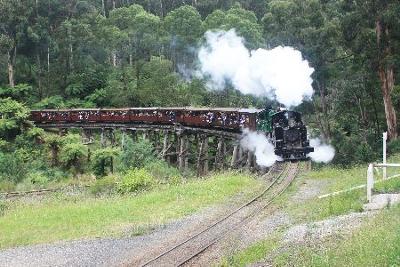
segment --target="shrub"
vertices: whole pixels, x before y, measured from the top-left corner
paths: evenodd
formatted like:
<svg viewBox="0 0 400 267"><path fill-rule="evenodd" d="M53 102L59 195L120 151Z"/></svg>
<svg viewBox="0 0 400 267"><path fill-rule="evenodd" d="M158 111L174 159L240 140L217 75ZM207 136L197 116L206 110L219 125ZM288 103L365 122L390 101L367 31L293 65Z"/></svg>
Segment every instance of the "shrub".
<svg viewBox="0 0 400 267"><path fill-rule="evenodd" d="M118 150L119 149L107 147L109 148L99 149L94 152L92 166L93 171L96 176L100 176L101 177L106 175L107 173L107 167L112 174L114 170L114 158L119 155L120 151Z"/></svg>
<svg viewBox="0 0 400 267"><path fill-rule="evenodd" d="M82 173L82 166L83 162L87 156L87 148L81 143L67 143L62 149L61 161L66 168L69 169L73 168L76 172Z"/></svg>
<svg viewBox="0 0 400 267"><path fill-rule="evenodd" d="M129 170L123 178L121 182L118 187L118 191L122 193L135 192L140 190L144 190L148 189L153 185L155 181L154 179L149 172L145 169L138 169L136 168L132 170Z"/></svg>
<svg viewBox="0 0 400 267"><path fill-rule="evenodd" d="M4 153L0 152L0 179L1 179L17 183L23 180L23 179L26 175L28 171L27 169L27 165L22 152L21 154L19 150L15 153Z"/></svg>
<svg viewBox="0 0 400 267"><path fill-rule="evenodd" d="M28 178L32 184L42 186L47 184L49 180L47 176L40 172L33 172L28 175Z"/></svg>
<svg viewBox="0 0 400 267"><path fill-rule="evenodd" d="M146 140L141 140L137 142L133 142L130 138L127 138L125 145L122 151L120 159L121 163L121 168L124 170L135 168L141 168L150 162L156 159L153 148L150 142Z"/></svg>
<svg viewBox="0 0 400 267"><path fill-rule="evenodd" d="M150 172L153 177L162 182L166 182L176 184L174 183L179 183L181 179L181 175L178 169L169 165L164 161L160 160L156 160L146 164L144 168L149 172Z"/></svg>
<svg viewBox="0 0 400 267"><path fill-rule="evenodd" d="M396 139L398 140L394 140L389 143L388 144L387 148L388 148L389 153L393 154L398 153L400 153L400 139Z"/></svg>
<svg viewBox="0 0 400 267"><path fill-rule="evenodd" d="M116 176L112 175L110 175L97 180L95 182L90 188L89 190L91 194L93 194L97 196L103 194L111 194L115 192L117 187L117 182L118 178Z"/></svg>

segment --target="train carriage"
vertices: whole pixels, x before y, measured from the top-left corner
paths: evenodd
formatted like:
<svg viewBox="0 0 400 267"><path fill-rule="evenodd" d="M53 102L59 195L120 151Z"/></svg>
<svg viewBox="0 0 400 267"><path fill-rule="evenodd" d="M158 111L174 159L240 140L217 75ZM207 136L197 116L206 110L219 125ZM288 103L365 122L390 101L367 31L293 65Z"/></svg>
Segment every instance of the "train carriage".
<svg viewBox="0 0 400 267"><path fill-rule="evenodd" d="M99 121L100 117L100 114L99 109L73 109L69 111L69 114L68 121L73 122L95 122ZM65 110L62 112L66 112Z"/></svg>
<svg viewBox="0 0 400 267"><path fill-rule="evenodd" d="M33 110L31 113L31 120L38 123L102 123L139 124L181 125L187 127L202 128L241 133L245 127L251 130L264 132L267 137L271 140L275 148L275 153L286 160L296 160L307 159L307 154L315 150L310 146L307 137L307 130L301 119L301 114L297 112L284 110L277 112L272 110L223 108L168 107L170 108L147 107L143 108L140 107L136 108L117 108L95 109L71 109L49 110Z"/></svg>
<svg viewBox="0 0 400 267"><path fill-rule="evenodd" d="M101 109L100 108L99 113L98 121L102 122L106 122L123 123L129 123L130 121L129 109Z"/></svg>

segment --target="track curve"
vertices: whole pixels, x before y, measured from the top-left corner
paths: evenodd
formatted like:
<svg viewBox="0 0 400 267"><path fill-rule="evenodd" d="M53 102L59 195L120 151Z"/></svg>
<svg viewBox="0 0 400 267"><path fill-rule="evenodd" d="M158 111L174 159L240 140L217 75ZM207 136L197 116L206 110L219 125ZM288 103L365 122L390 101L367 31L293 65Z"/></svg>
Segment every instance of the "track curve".
<svg viewBox="0 0 400 267"><path fill-rule="evenodd" d="M204 229L175 245L166 251L142 263L136 262L129 265L134 266L180 266L184 265L202 253L225 236L231 231L243 225L258 212L264 209L272 203L274 199L281 195L294 179L298 170L298 163L293 163L288 162L284 163L276 163L264 177L264 179L269 178L271 181L265 188L254 197L239 207L224 216ZM270 191L271 192L266 201L264 198Z"/></svg>

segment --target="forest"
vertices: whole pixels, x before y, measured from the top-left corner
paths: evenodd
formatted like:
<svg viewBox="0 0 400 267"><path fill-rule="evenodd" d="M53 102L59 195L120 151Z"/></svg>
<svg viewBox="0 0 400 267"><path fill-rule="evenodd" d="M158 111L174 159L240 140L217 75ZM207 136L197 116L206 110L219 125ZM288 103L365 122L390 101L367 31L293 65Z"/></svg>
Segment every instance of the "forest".
<svg viewBox="0 0 400 267"><path fill-rule="evenodd" d="M400 91L399 77L400 57L400 2L393 0L381 1L339 0L158 0L0 0L0 183L18 183L31 172L31 181L45 179L41 176L57 176L59 169L79 171L87 167L102 175L108 159L118 155L122 165L141 151L146 154L146 144L131 145L131 150L120 152L110 148L93 152L94 167L83 166L87 155L85 148L74 134L61 138L34 127L28 120L29 109L89 107L130 107L173 106L252 107L263 108L268 104L279 105L274 99L244 95L228 83L223 90L213 91L207 89L207 80L191 73L198 63L197 52L206 31L235 29L236 33L243 38L248 49L290 46L300 51L313 69L313 96L294 109L302 113L313 135L318 136L335 147L336 153L333 163L343 166L373 161L380 157L382 132L387 130L390 141L389 152L400 151L399 133ZM35 175L32 170L40 170Z"/></svg>

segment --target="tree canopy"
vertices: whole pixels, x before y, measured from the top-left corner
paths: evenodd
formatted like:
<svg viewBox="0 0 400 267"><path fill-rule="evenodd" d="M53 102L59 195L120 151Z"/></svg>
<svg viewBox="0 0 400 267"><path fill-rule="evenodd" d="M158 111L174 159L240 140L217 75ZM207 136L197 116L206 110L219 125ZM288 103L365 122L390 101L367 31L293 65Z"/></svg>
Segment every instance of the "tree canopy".
<svg viewBox="0 0 400 267"><path fill-rule="evenodd" d="M1 139L9 141L22 132L28 108L156 106L179 106L186 105L203 106L264 107L267 100L249 95L242 95L229 84L221 91L207 91L207 81L196 76L193 70L197 64L197 49L202 42L206 31L234 29L245 41L245 45L250 49L291 46L299 50L315 70L313 77L314 97L296 108L304 114L307 123L315 133L335 145L338 151L337 162L364 161L366 155L376 156L375 150L379 145L381 132L387 130L391 139L396 139L399 131L400 91L399 79L400 53L400 1L357 0L329 1L315 0L231 0L221 1L199 0L194 1L136 0L69 1L53 0L48 1L0 0L0 115ZM70 157L60 157L65 165L79 167L79 162L85 155L82 146L63 148Z"/></svg>

